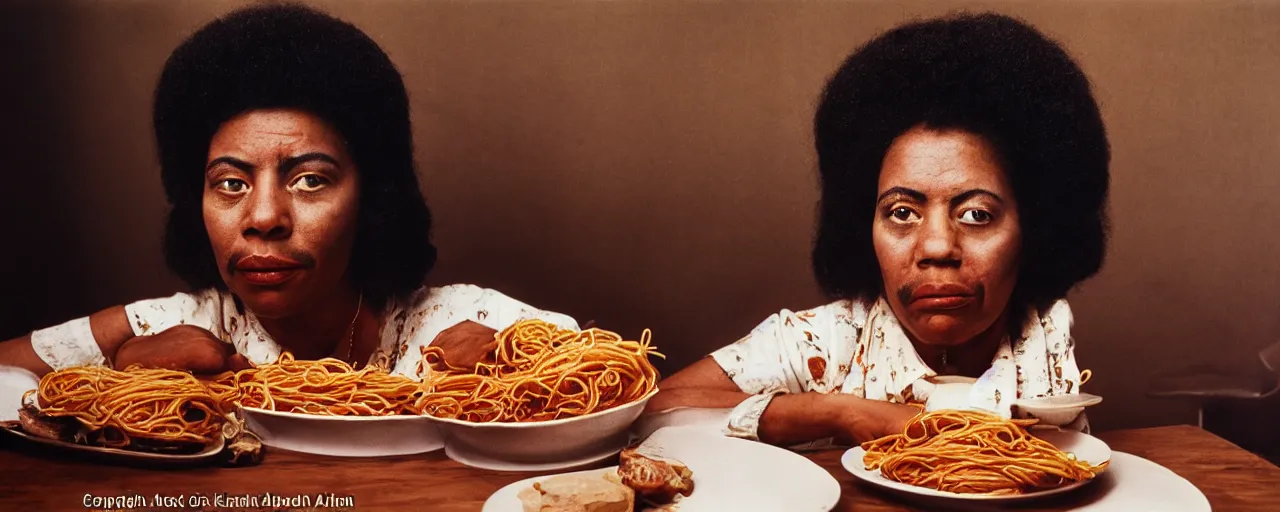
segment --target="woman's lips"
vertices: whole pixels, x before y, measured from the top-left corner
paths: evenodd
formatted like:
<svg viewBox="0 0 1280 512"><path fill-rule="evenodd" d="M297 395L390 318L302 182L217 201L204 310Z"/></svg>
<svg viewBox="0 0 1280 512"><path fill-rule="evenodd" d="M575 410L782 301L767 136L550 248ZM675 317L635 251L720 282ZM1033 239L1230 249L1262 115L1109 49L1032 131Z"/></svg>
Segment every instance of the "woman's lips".
<svg viewBox="0 0 1280 512"><path fill-rule="evenodd" d="M298 274L302 268L290 268L288 269L244 270L239 271L244 280L252 284L260 286L272 286L281 284Z"/></svg>
<svg viewBox="0 0 1280 512"><path fill-rule="evenodd" d="M958 309L968 306L976 300L978 293L972 288L957 284L925 284L914 289L911 294L911 307L923 310L951 310Z"/></svg>
<svg viewBox="0 0 1280 512"><path fill-rule="evenodd" d="M963 308L973 302L975 297L971 295L953 295L949 296L938 296L924 297L914 300L912 304L916 308L924 310L951 310Z"/></svg>
<svg viewBox="0 0 1280 512"><path fill-rule="evenodd" d="M248 283L260 286L272 286L281 284L299 274L304 268L302 264L291 259L270 255L252 255L243 258L236 262L235 271Z"/></svg>

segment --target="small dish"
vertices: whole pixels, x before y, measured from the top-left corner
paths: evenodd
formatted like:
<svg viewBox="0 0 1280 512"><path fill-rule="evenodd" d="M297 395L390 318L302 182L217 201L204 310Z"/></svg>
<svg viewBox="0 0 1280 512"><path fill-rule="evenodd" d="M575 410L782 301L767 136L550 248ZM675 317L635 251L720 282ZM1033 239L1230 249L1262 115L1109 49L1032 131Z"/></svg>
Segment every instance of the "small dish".
<svg viewBox="0 0 1280 512"><path fill-rule="evenodd" d="M1025 398L1016 400L1013 405L1017 416L1038 419L1045 424L1058 425L1069 424L1083 412L1085 408L1102 402L1102 397L1087 393L1081 393L1035 398Z"/></svg>
<svg viewBox="0 0 1280 512"><path fill-rule="evenodd" d="M1035 398L1021 398L1015 401L1015 405L1030 410L1047 410L1081 408L1092 406L1102 402L1103 398L1097 395L1086 393L1078 393Z"/></svg>

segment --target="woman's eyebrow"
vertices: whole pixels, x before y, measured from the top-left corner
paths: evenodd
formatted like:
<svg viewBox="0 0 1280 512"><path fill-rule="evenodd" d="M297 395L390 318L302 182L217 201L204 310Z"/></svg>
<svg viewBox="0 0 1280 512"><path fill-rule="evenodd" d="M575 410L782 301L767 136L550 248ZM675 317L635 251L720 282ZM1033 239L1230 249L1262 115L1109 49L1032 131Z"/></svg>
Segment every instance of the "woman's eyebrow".
<svg viewBox="0 0 1280 512"><path fill-rule="evenodd" d="M927 201L927 196L922 192L912 189L904 187L892 187L881 194L877 199L877 203L882 202L887 198L894 196L903 196L917 202L923 202Z"/></svg>
<svg viewBox="0 0 1280 512"><path fill-rule="evenodd" d="M336 167L341 166L335 158L323 152L312 152L283 159L279 168L279 173L287 173L296 167L305 163L313 161L320 161L328 163Z"/></svg>
<svg viewBox="0 0 1280 512"><path fill-rule="evenodd" d="M206 167L206 173L210 171L215 167L222 164L226 164L245 172L251 172L253 168L253 165L243 160L233 157L227 156L224 156L213 159Z"/></svg>
<svg viewBox="0 0 1280 512"><path fill-rule="evenodd" d="M996 203L1004 204L1004 200L1000 195L985 189L971 189L960 194L952 198L949 203L952 208L954 208L964 202L976 196L987 196L998 202Z"/></svg>

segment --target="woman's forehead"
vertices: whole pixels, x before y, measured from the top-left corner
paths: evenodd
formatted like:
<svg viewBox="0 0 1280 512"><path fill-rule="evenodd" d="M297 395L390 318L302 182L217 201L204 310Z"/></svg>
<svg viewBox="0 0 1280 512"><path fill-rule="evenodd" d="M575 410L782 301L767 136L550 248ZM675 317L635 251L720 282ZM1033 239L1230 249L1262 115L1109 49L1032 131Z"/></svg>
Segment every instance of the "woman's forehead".
<svg viewBox="0 0 1280 512"><path fill-rule="evenodd" d="M251 110L223 122L210 141L209 160L228 154L238 154L245 157L266 156L279 153L285 155L302 152L324 152L338 157L345 154L345 145L340 134L320 117L305 111L288 109Z"/></svg>
<svg viewBox="0 0 1280 512"><path fill-rule="evenodd" d="M906 132L895 140L886 153L879 179L879 192L900 187L920 192L930 197L951 195L974 189L984 189L1004 195L1010 191L1007 179L994 149L984 138L974 133L956 129L939 130L917 127Z"/></svg>

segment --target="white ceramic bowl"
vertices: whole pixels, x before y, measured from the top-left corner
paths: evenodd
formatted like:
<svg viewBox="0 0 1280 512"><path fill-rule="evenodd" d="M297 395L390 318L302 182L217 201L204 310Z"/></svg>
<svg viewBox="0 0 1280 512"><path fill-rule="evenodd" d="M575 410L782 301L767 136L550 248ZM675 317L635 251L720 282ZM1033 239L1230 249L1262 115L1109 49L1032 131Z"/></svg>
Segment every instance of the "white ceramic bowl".
<svg viewBox="0 0 1280 512"><path fill-rule="evenodd" d="M434 422L424 416L330 416L271 411L262 409L241 407L240 411L248 429L259 436L265 445L276 448L312 454L349 457L378 457L424 453L440 449L443 442Z"/></svg>
<svg viewBox="0 0 1280 512"><path fill-rule="evenodd" d="M622 406L578 417L536 422L510 423L480 423L432 417L444 437L446 453L451 459L470 466L487 469L510 471L541 471L577 467L607 458L621 451L630 440L630 429L656 391L656 389L643 398Z"/></svg>

